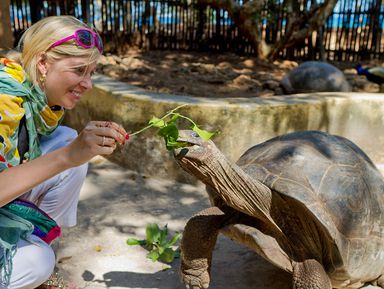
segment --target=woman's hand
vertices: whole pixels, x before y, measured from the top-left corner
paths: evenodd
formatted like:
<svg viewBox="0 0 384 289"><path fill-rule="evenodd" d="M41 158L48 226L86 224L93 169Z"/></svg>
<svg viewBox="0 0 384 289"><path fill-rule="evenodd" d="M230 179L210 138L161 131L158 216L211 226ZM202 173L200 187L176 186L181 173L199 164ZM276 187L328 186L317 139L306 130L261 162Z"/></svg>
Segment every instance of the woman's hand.
<svg viewBox="0 0 384 289"><path fill-rule="evenodd" d="M80 165L88 161L96 155L109 155L115 150L118 144L123 145L128 137L127 133L123 127L113 122L105 121L90 121L76 139L67 147L67 160L71 166L75 166Z"/></svg>
<svg viewBox="0 0 384 289"><path fill-rule="evenodd" d="M0 194L0 207L13 200L42 182L59 173L69 168L80 165L88 161L93 157L97 155L107 155L112 153L118 144L124 144L126 139L128 139L128 135L122 127L113 122L97 121L91 121L84 129L74 141L67 146L63 147L34 159L20 165L3 170L0 174L0 182L2 186L2 194Z"/></svg>

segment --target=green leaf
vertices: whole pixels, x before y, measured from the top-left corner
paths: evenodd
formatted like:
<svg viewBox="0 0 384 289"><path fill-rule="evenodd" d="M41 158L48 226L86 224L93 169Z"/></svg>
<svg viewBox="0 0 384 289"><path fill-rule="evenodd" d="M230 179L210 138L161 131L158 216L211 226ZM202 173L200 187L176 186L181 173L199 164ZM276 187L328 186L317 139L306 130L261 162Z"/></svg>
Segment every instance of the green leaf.
<svg viewBox="0 0 384 289"><path fill-rule="evenodd" d="M176 123L179 118L182 118L190 122L192 126L192 128L202 139L207 140L213 137L217 132L212 133L204 130L200 129L192 119L181 114L176 112L174 112L182 107L186 106L186 104L183 104L167 112L164 116L160 118L153 116L149 121L149 125L137 131L130 134L132 136L140 133L151 127L159 128L158 134L164 137L166 144L167 149L170 150L176 147L182 147L186 144L181 144L177 141L178 133L178 129Z"/></svg>
<svg viewBox="0 0 384 289"><path fill-rule="evenodd" d="M172 124L168 124L160 129L158 133L161 136L166 137L170 137L177 140L177 139L179 135L179 131L175 124L171 123Z"/></svg>
<svg viewBox="0 0 384 289"><path fill-rule="evenodd" d="M159 257L160 260L165 262L167 263L171 263L174 259L175 255L174 257L174 251L170 248L166 248L164 251Z"/></svg>
<svg viewBox="0 0 384 289"><path fill-rule="evenodd" d="M156 117L155 116L151 118L151 119L148 123L153 126L159 128L161 128L165 126L166 124L164 120Z"/></svg>
<svg viewBox="0 0 384 289"><path fill-rule="evenodd" d="M163 117L159 118L154 116L150 119L149 124L145 127L137 131L130 134L131 136L136 135L152 127L159 128L158 134L164 138L167 150L174 150L172 149L188 146L189 144L185 142L181 142L177 141L179 136L179 130L177 126L177 121L180 117L184 119L191 123L193 131L194 131L204 140L208 140L214 136L217 132L212 133L205 130L200 129L192 119L181 114L176 112L174 112L182 107L186 106L186 104L183 104L167 112Z"/></svg>
<svg viewBox="0 0 384 289"><path fill-rule="evenodd" d="M173 113L173 114L171 118L167 123L170 124L176 124L177 119L181 116L179 113Z"/></svg>
<svg viewBox="0 0 384 289"><path fill-rule="evenodd" d="M148 224L146 228L146 238L147 244L153 244L157 242L158 242L159 239L161 234L161 231L158 225L156 224Z"/></svg>
<svg viewBox="0 0 384 289"><path fill-rule="evenodd" d="M205 130L201 129L196 125L193 125L192 130L196 132L203 140L208 140L213 137L216 133L217 132L209 132Z"/></svg>
<svg viewBox="0 0 384 289"><path fill-rule="evenodd" d="M170 269L173 268L169 265L163 265L161 269L161 271L165 271Z"/></svg>
<svg viewBox="0 0 384 289"><path fill-rule="evenodd" d="M146 240L139 240L134 238L130 238L126 241L128 245L144 245L146 244Z"/></svg>
<svg viewBox="0 0 384 289"><path fill-rule="evenodd" d="M167 242L166 246L169 247L173 246L181 237L183 235L180 233L176 233L169 242Z"/></svg>
<svg viewBox="0 0 384 289"><path fill-rule="evenodd" d="M159 130L158 134L163 137L166 143L166 148L169 150L179 145L179 143L177 140L179 136L179 131L175 124L167 124L167 125Z"/></svg>
<svg viewBox="0 0 384 289"><path fill-rule="evenodd" d="M153 250L147 254L147 258L152 260L154 262L158 260L160 256L159 252L157 250Z"/></svg>
<svg viewBox="0 0 384 289"><path fill-rule="evenodd" d="M146 240L140 240L132 238L128 239L127 242L128 245L145 245L145 247L149 252L146 256L154 262L160 260L167 263L173 262L174 258L178 258L180 255L179 249L173 250L171 247L181 238L181 233L177 233L168 241L168 227L166 224L162 229L156 224L148 224L146 227Z"/></svg>
<svg viewBox="0 0 384 289"><path fill-rule="evenodd" d="M159 246L162 247L166 246L167 242L167 238L168 232L167 225L164 226L164 229L161 230L161 234L159 240Z"/></svg>

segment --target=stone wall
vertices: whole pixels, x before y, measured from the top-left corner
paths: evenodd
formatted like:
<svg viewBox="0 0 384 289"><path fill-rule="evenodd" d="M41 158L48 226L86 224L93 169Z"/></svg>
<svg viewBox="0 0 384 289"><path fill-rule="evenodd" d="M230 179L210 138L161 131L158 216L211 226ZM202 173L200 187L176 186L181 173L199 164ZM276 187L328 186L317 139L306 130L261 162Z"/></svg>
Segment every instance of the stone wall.
<svg viewBox="0 0 384 289"><path fill-rule="evenodd" d="M234 98L230 99L204 98L156 94L99 75L95 77L93 90L86 94L74 110L68 111L65 123L79 130L90 120L110 120L120 123L131 133L146 126L152 116L161 117L168 111L182 104L188 104L178 111L189 117L206 130L220 130L220 134L213 139L216 144L230 160L234 161L247 149L253 145L278 135L299 130L321 130L347 137L360 146L378 164L384 163L384 94L350 93L318 93L295 95L277 96L266 98ZM131 138L126 145L118 149L108 158L126 168L137 171L145 175L161 177L191 182L193 180L181 170L173 159L171 152L167 151L163 140L156 134L156 129L151 129Z"/></svg>

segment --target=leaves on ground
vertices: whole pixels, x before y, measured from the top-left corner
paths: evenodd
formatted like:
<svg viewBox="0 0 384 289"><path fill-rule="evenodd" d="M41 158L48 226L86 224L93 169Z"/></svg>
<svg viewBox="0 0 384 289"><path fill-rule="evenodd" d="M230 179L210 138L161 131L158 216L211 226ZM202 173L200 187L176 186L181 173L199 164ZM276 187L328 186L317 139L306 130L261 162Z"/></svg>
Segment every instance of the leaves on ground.
<svg viewBox="0 0 384 289"><path fill-rule="evenodd" d="M139 240L134 238L130 238L126 241L128 245L137 245L144 246L149 252L146 257L155 262L158 261L162 261L166 263L171 263L174 259L179 257L179 249L174 249L172 248L175 244L181 237L181 233L177 233L168 240L168 229L166 224L162 230L157 224L148 224L146 228L146 240Z"/></svg>

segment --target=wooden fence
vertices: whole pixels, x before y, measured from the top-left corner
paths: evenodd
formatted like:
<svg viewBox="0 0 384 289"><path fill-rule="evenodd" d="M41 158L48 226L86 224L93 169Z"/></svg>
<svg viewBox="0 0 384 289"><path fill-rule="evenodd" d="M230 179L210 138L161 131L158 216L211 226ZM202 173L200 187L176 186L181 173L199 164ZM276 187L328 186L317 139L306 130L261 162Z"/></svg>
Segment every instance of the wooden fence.
<svg viewBox="0 0 384 289"><path fill-rule="evenodd" d="M246 38L241 35L226 11L199 6L195 0L11 0L11 16L15 38L18 39L22 32L33 23L44 17L52 15L72 15L94 26L100 33L104 41L107 52L118 53L124 53L129 46L136 46L146 49L196 50L205 51L229 51L241 54L248 54L253 55L254 51ZM339 0L332 15L328 18L325 25L320 29L321 34L315 33L300 45L285 50L281 53L280 58L299 59L319 59L321 50L325 53L326 59L334 61L358 61L372 59L384 59L384 5L382 0ZM262 34L267 43L273 43L284 34L286 15L282 1L267 1L264 11L260 16ZM302 7L309 5L311 1L303 0Z"/></svg>

